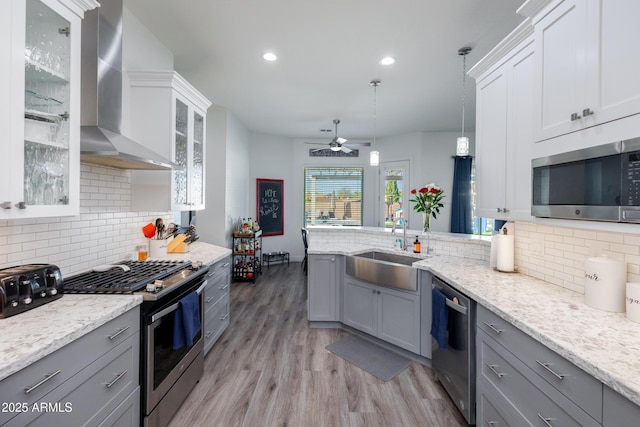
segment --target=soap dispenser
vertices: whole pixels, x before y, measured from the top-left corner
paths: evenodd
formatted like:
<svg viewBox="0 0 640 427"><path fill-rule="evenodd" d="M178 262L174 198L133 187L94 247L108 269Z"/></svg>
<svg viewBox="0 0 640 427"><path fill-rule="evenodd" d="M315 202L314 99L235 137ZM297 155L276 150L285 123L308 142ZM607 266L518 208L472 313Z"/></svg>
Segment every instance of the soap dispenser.
<svg viewBox="0 0 640 427"><path fill-rule="evenodd" d="M416 239L414 243L414 248L413 252L416 253L420 253L421 251L421 246L420 242L418 238L418 236L416 236Z"/></svg>

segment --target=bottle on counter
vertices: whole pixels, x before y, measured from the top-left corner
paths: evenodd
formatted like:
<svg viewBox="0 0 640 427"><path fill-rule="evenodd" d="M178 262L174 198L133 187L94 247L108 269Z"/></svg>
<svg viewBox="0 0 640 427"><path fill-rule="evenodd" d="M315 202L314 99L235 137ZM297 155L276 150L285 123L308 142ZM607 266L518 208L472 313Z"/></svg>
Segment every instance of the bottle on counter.
<svg viewBox="0 0 640 427"><path fill-rule="evenodd" d="M418 236L416 236L416 239L414 243L414 248L413 252L416 253L420 253L421 251L421 244L419 240Z"/></svg>

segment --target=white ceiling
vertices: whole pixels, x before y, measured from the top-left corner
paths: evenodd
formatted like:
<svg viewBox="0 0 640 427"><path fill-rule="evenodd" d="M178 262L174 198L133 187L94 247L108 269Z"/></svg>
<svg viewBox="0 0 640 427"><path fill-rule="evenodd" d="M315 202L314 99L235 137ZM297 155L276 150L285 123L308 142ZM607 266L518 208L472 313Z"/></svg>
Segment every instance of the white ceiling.
<svg viewBox="0 0 640 427"><path fill-rule="evenodd" d="M474 49L467 57L467 71L524 19L515 12L524 0L179 0L125 0L125 6L174 53L175 69L214 103L231 110L250 131L299 138L333 137L333 133L323 134L319 129L333 129L332 119L340 119L339 135L348 138L373 138L374 90L368 83L374 79L382 80L377 92L376 137L382 137L420 131L460 131L462 102L462 57L456 53L460 47L469 46ZM466 129L473 130L475 121L475 85L472 78L466 77ZM265 51L273 51L280 58L273 64L262 60ZM386 55L397 57L396 64L385 67L378 63Z"/></svg>

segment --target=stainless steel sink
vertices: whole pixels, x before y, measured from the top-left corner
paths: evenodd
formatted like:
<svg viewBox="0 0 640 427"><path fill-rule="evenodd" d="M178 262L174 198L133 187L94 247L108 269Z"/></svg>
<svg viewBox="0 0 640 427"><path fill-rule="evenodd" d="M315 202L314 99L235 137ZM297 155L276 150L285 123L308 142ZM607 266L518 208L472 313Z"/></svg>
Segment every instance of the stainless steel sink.
<svg viewBox="0 0 640 427"><path fill-rule="evenodd" d="M373 251L372 251L346 257L346 274L350 276L376 284L384 286L408 290L417 290L417 269L411 266L414 262L423 260L422 258L404 255Z"/></svg>

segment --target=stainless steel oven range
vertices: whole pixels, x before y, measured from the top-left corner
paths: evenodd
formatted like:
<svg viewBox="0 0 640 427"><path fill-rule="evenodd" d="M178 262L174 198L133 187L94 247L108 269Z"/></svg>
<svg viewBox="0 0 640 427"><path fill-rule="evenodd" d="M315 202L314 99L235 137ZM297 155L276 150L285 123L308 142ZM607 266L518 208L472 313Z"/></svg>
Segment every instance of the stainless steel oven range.
<svg viewBox="0 0 640 427"><path fill-rule="evenodd" d="M141 425L154 427L167 425L190 391L202 376L204 360L204 343L202 331L203 291L207 283L205 278L208 269L183 261L125 261L106 268L101 268L64 279L64 293L137 294L144 296L141 311L140 375L141 391ZM195 334L191 344L183 345L175 345L174 323L180 303L186 297L197 298L201 327Z"/></svg>

